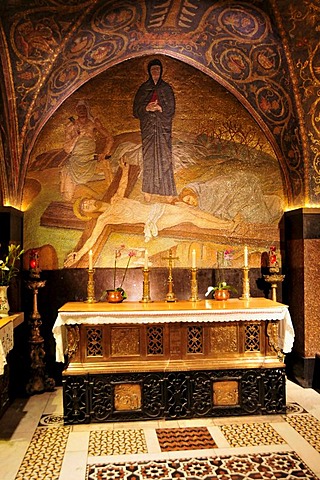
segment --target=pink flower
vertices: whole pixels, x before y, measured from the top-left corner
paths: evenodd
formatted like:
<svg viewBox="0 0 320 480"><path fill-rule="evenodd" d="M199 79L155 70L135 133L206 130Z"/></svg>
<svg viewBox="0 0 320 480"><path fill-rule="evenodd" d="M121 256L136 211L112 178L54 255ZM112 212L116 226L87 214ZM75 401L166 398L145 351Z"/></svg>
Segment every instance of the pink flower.
<svg viewBox="0 0 320 480"><path fill-rule="evenodd" d="M125 245L120 245L120 247L116 249L115 248L115 253L114 272L114 290L116 290L116 274L117 263L117 259L121 257L121 253L124 248L125 250ZM122 289L123 284L126 276L129 265L132 257L136 256L136 251L132 250L129 250L128 255L128 259L120 286L117 289Z"/></svg>

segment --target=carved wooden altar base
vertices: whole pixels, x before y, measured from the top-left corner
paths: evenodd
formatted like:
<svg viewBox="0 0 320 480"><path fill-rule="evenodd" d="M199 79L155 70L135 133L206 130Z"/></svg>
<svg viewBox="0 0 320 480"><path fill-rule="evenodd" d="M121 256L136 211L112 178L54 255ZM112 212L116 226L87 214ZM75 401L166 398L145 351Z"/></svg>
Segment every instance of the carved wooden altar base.
<svg viewBox="0 0 320 480"><path fill-rule="evenodd" d="M284 413L286 408L285 389L285 373L282 353L278 346L278 318L282 305L266 299L268 306L277 306L274 312L268 312L263 320L257 309L244 310L238 314L227 306L241 305L229 302L217 302L203 303L191 308L189 303L167 306L150 304L143 306L130 305L134 311L133 316L127 301L126 307L119 305L107 308L107 312L96 311L81 318L73 317L72 311L62 312L67 340L68 366L63 374L64 419L66 424L162 419ZM248 320L233 321L239 316ZM91 308L102 309L101 304ZM257 306L254 298L250 304Z"/></svg>
<svg viewBox="0 0 320 480"><path fill-rule="evenodd" d="M271 369L246 369L168 372L146 372L127 374L89 375L65 376L63 382L64 408L64 420L66 424L77 424L95 422L108 422L163 419L171 419L249 415L254 414L277 414L285 412L285 376L283 368Z"/></svg>

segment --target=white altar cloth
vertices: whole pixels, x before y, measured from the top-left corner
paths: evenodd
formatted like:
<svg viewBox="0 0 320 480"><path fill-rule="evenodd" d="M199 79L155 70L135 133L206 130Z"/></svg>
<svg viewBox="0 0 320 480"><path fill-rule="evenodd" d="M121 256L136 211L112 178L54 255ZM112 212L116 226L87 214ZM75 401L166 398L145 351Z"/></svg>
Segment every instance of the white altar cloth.
<svg viewBox="0 0 320 480"><path fill-rule="evenodd" d="M23 313L19 313L9 316L0 319L0 375L3 375L4 371L4 367L7 363L6 357L9 352L13 347L14 343L14 328L18 325L23 321Z"/></svg>
<svg viewBox="0 0 320 480"><path fill-rule="evenodd" d="M57 318L53 327L53 333L56 343L56 362L64 362L64 342L63 325L87 324L91 325L102 324L128 324L139 323L143 324L181 322L209 322L254 321L280 320L279 337L279 347L283 353L289 353L292 349L294 338L294 331L289 311L286 305L263 298L250 298L249 300L231 299L226 301L206 300L195 302L184 301L178 302L152 302L148 303L132 302L125 302L118 304L102 302L97 303L73 302L68 303L59 310Z"/></svg>

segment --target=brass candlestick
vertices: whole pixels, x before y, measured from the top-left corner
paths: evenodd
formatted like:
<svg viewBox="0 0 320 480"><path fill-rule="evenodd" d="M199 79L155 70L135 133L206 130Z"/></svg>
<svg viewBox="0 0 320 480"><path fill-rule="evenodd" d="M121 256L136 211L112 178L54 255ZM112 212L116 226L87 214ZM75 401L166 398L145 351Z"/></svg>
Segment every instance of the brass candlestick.
<svg viewBox="0 0 320 480"><path fill-rule="evenodd" d="M177 299L173 291L173 280L172 273L173 261L174 259L178 259L178 257L173 257L172 254L172 250L170 249L169 253L169 257L167 258L169 261L169 265L168 284L168 291L166 295L165 301L168 302L173 302L177 301Z"/></svg>
<svg viewBox="0 0 320 480"><path fill-rule="evenodd" d="M94 303L96 302L95 295L94 273L94 269L88 269L88 274L87 293L87 298L86 302L89 303Z"/></svg>
<svg viewBox="0 0 320 480"><path fill-rule="evenodd" d="M198 295L197 273L197 269L196 267L192 267L191 270L191 295L189 299L189 301L197 301L199 300Z"/></svg>
<svg viewBox="0 0 320 480"><path fill-rule="evenodd" d="M241 297L239 298L242 300L248 300L250 297L250 292L249 273L249 267L243 267L243 293Z"/></svg>
<svg viewBox="0 0 320 480"><path fill-rule="evenodd" d="M146 303L152 302L150 295L150 289L149 272L150 272L148 268L143 268L143 295L141 300L139 302Z"/></svg>

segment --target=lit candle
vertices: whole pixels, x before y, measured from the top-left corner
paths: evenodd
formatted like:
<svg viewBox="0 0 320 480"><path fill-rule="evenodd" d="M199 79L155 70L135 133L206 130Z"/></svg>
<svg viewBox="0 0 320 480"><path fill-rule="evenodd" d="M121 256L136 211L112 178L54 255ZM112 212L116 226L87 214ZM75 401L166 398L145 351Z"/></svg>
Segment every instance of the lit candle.
<svg viewBox="0 0 320 480"><path fill-rule="evenodd" d="M244 267L248 267L248 248L246 245L244 248Z"/></svg>
<svg viewBox="0 0 320 480"><path fill-rule="evenodd" d="M89 252L89 270L92 270L93 268L93 260L92 256L93 254L91 249Z"/></svg>
<svg viewBox="0 0 320 480"><path fill-rule="evenodd" d="M192 268L196 268L196 251L194 248L192 251Z"/></svg>
<svg viewBox="0 0 320 480"><path fill-rule="evenodd" d="M144 269L147 270L148 268L148 251L149 250L145 249L144 264Z"/></svg>

